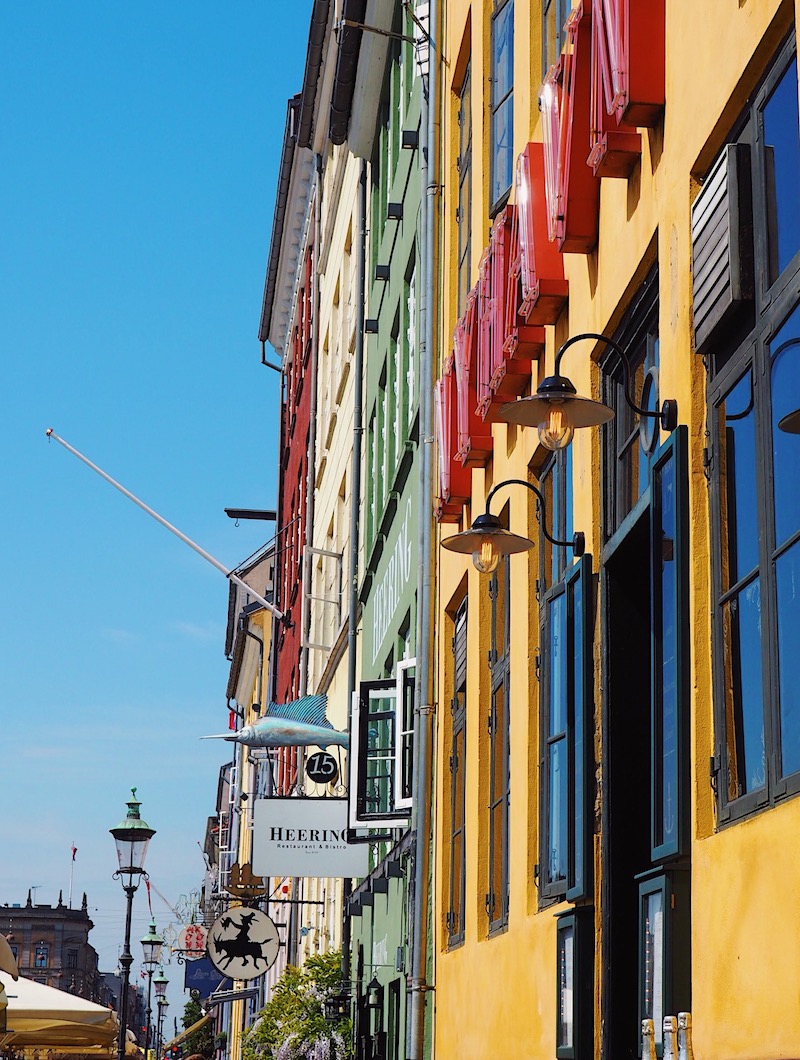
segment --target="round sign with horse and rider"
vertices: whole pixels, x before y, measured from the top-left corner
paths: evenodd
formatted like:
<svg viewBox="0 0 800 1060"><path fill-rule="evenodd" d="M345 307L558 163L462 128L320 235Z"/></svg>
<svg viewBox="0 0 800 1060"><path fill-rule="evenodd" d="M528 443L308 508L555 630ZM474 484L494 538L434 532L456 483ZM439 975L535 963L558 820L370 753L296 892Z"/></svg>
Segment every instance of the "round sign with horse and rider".
<svg viewBox="0 0 800 1060"><path fill-rule="evenodd" d="M276 926L271 918L259 910L245 907L236 907L229 910L218 918L209 929L207 947L208 957L219 972L232 979L247 980L255 978L265 973L277 959L280 943Z"/></svg>

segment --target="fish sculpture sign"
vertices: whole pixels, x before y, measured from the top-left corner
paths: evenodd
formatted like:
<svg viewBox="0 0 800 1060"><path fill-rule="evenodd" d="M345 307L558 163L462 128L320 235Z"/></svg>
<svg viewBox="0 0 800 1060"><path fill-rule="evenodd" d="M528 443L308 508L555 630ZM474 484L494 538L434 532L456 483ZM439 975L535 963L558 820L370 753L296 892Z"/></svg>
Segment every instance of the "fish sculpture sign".
<svg viewBox="0 0 800 1060"><path fill-rule="evenodd" d="M336 730L327 719L325 709L327 700L325 694L301 697L303 698L284 704L270 704L265 717L254 724L245 726L238 731L203 737L201 739L222 739L255 748L298 746L315 746L323 748L333 744L345 747L350 743L348 733Z"/></svg>
<svg viewBox="0 0 800 1060"><path fill-rule="evenodd" d="M218 971L233 979L246 980L255 978L266 972L276 961L280 945L277 928L271 918L261 911L244 907L236 907L229 910L215 921L208 933L208 956Z"/></svg>

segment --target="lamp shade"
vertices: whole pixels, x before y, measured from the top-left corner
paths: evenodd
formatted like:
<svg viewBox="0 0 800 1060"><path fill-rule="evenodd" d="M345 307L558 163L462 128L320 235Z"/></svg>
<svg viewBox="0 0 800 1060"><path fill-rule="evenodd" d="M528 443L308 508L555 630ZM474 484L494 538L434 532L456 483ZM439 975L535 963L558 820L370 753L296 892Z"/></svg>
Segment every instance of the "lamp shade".
<svg viewBox="0 0 800 1060"><path fill-rule="evenodd" d="M128 812L126 818L117 826L109 830L115 841L118 856L120 873L128 878L128 885L135 886L144 871L144 863L149 842L155 832L139 815L140 802L136 798L136 788L132 788L132 797L128 804Z"/></svg>
<svg viewBox="0 0 800 1060"><path fill-rule="evenodd" d="M163 968L159 968L159 970L153 978L153 986L158 1003L160 1004L162 1000L166 1000L166 992L169 980L167 978L164 973Z"/></svg>
<svg viewBox="0 0 800 1060"><path fill-rule="evenodd" d="M151 920L147 935L140 939L143 951L143 964L153 966L158 964L161 956L161 952L163 945L163 939L157 934L156 930L155 921Z"/></svg>
<svg viewBox="0 0 800 1060"><path fill-rule="evenodd" d="M552 376L543 380L534 395L521 398L503 405L498 409L497 418L502 421L522 426L534 426L538 428L540 441L548 449L557 450L569 444L576 428L598 426L614 418L614 412L610 407L600 402L578 395L569 379L562 376Z"/></svg>
<svg viewBox="0 0 800 1060"><path fill-rule="evenodd" d="M456 553L472 555L474 564L481 573L490 573L496 569L502 556L523 552L533 548L533 540L511 533L502 526L499 517L485 513L476 517L470 529L442 540L442 547Z"/></svg>
<svg viewBox="0 0 800 1060"><path fill-rule="evenodd" d="M782 417L779 421L778 426L780 430L786 433L796 434L800 434L800 409L791 412Z"/></svg>

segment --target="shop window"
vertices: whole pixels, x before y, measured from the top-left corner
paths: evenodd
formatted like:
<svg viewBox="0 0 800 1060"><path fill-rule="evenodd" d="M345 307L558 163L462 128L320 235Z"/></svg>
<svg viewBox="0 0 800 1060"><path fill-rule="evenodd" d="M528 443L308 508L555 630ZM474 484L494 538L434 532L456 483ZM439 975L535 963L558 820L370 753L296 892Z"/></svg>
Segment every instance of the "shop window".
<svg viewBox="0 0 800 1060"><path fill-rule="evenodd" d="M397 664L395 677L384 680L362 682L359 693L354 694L351 726L352 738L350 761L350 813L351 827L365 827L396 826L409 815L411 803L413 750L414 683L415 659L405 659Z"/></svg>
<svg viewBox="0 0 800 1060"><path fill-rule="evenodd" d="M593 1054L593 988L594 932L593 909L586 907L558 916L556 931L556 977L556 1057L566 1060L590 1060Z"/></svg>
<svg viewBox="0 0 800 1060"><path fill-rule="evenodd" d="M495 0L491 21L491 81L490 104L490 204L493 215L505 204L513 177L513 94L514 72L514 0Z"/></svg>
<svg viewBox="0 0 800 1060"><path fill-rule="evenodd" d="M690 976L686 974L690 966L689 941L691 931L689 873L678 871L664 875L659 875L639 883L639 969L638 982L639 1004L639 1027L642 1020L653 1019L657 1054L661 1055L663 1044L663 1016L691 1010Z"/></svg>
<svg viewBox="0 0 800 1060"><path fill-rule="evenodd" d="M458 98L458 108L457 117L459 133L458 174L458 201L456 219L458 230L458 290L457 317L461 317L466 310L467 297L471 284L471 221L472 205L472 131L471 108L471 61L468 61Z"/></svg>
<svg viewBox="0 0 800 1060"><path fill-rule="evenodd" d="M558 62L565 39L565 24L571 5L571 0L544 0L542 7L542 78L549 69Z"/></svg>
<svg viewBox="0 0 800 1060"><path fill-rule="evenodd" d="M504 557L488 582L491 610L491 648L490 652L491 688L490 710L487 720L489 743L488 860L488 877L489 887L486 897L486 909L490 934L503 929L508 921L509 893L509 808L510 786L510 713L509 688L510 565L508 557Z"/></svg>
<svg viewBox="0 0 800 1060"><path fill-rule="evenodd" d="M464 931L466 856L465 839L466 789L465 779L466 761L467 632L467 600L466 597L456 612L452 639L453 695L451 703L451 737L449 762L450 790L449 899L449 907L447 915L447 931L448 945L453 946L463 941Z"/></svg>
<svg viewBox="0 0 800 1060"><path fill-rule="evenodd" d="M588 845L591 840L591 764L592 760L591 727L592 711L591 606L591 557L585 555L543 599L541 628L542 650L540 679L541 753L540 767L541 847L538 880L542 899L583 897L586 893L591 863Z"/></svg>
<svg viewBox="0 0 800 1060"><path fill-rule="evenodd" d="M753 195L753 234L756 281L752 316L708 357L710 442L705 455L712 496L713 614L714 684L717 740L712 772L721 820L735 819L800 790L800 665L796 648L800 632L800 505L796 486L800 469L800 317L796 294L800 267L800 212L790 187L800 166L796 60L793 40L787 44L745 116L738 142L749 144Z"/></svg>

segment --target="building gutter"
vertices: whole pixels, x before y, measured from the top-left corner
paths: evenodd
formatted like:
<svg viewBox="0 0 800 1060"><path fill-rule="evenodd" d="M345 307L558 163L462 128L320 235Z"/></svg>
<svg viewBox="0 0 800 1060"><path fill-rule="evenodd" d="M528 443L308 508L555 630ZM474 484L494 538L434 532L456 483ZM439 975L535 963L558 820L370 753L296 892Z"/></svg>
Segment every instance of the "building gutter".
<svg viewBox="0 0 800 1060"><path fill-rule="evenodd" d="M295 130L301 97L300 93L291 98L288 103L273 222L258 338L262 345L262 363L267 364L263 344L268 341L272 316L286 210L296 142Z"/></svg>
<svg viewBox="0 0 800 1060"><path fill-rule="evenodd" d="M438 0L429 0L428 84L424 78L421 114L421 144L422 222L425 241L423 265L424 271L420 309L421 320L419 437L421 442L419 525L420 548L418 573L417 660L415 724L415 761L412 819L414 838L414 879L411 954L411 969L407 984L409 1017L406 1055L409 1060L423 1060L425 1038L426 992L433 988L427 983L431 852L432 757L434 745L434 719L432 651L433 559L433 394L437 325L436 312L436 265L439 211L440 69L440 9Z"/></svg>
<svg viewBox="0 0 800 1060"><path fill-rule="evenodd" d="M361 486L362 466L364 362L364 328L366 285L367 191L367 164L362 160L359 179L358 202L358 249L356 263L356 297L357 312L354 360L354 389L351 481L349 603L348 626L348 732L352 727L352 701L357 688L357 660L359 557ZM347 901L352 889L352 880L346 877L343 882L343 908L345 912L342 931L342 977L345 982L350 980L351 917L346 913Z"/></svg>
<svg viewBox="0 0 800 1060"><path fill-rule="evenodd" d="M322 66L322 58L330 7L330 0L315 0L312 12L302 92L299 107L297 131L297 146L308 148L312 147L313 122L320 71Z"/></svg>
<svg viewBox="0 0 800 1060"><path fill-rule="evenodd" d="M329 131L329 140L336 145L342 145L346 141L356 81L356 76L363 30L358 26L340 24L346 22L364 23L366 12L367 0L344 0L341 23L335 26L338 42L335 76L330 108Z"/></svg>
<svg viewBox="0 0 800 1060"><path fill-rule="evenodd" d="M311 326L311 355L308 384L311 388L309 434L307 461L305 545L303 557L302 577L300 695L305 696L308 690L309 650L311 613L310 598L312 583L312 555L315 508L315 468L317 413L318 406L317 383L319 348L319 323L321 299L319 277L319 268L322 214L322 157L317 154L315 160L314 215L311 282L313 302ZM305 752L301 749L301 757Z"/></svg>

